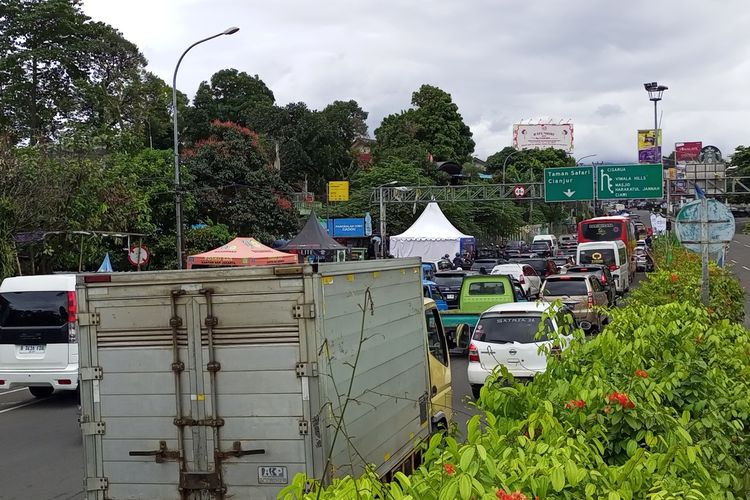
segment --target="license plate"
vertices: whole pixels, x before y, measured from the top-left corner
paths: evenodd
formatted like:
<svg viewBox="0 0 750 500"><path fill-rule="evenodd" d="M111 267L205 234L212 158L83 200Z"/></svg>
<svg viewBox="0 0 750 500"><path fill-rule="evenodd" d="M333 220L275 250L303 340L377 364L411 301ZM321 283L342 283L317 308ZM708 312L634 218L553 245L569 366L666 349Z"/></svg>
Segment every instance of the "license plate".
<svg viewBox="0 0 750 500"><path fill-rule="evenodd" d="M455 297L455 295L453 294L448 294L446 295L447 299L454 299Z"/></svg>
<svg viewBox="0 0 750 500"><path fill-rule="evenodd" d="M288 484L288 474L287 467L283 466L258 466L258 480L259 484Z"/></svg>
<svg viewBox="0 0 750 500"><path fill-rule="evenodd" d="M19 354L25 354L44 353L46 345L20 345L19 348Z"/></svg>

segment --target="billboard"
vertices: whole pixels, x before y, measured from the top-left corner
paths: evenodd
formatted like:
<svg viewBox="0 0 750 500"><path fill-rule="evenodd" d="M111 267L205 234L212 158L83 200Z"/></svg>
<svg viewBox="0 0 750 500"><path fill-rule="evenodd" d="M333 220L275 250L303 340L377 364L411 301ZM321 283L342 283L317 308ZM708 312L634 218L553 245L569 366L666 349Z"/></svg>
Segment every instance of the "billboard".
<svg viewBox="0 0 750 500"><path fill-rule="evenodd" d="M698 161L702 150L702 142L698 141L692 142L681 142L675 144L675 158L677 162L692 161Z"/></svg>
<svg viewBox="0 0 750 500"><path fill-rule="evenodd" d="M338 238L348 238L367 237L372 235L372 229L371 220L369 214L364 218L338 218L323 220L321 224L327 231L331 237Z"/></svg>
<svg viewBox="0 0 750 500"><path fill-rule="evenodd" d="M535 149L545 149L549 148L560 149L567 152L573 152L573 123L565 123L563 124L517 124L513 125L513 147L518 150Z"/></svg>
<svg viewBox="0 0 750 500"><path fill-rule="evenodd" d="M637 138L639 163L661 163L662 155L662 149L660 145L655 151L654 146L654 129L642 130L638 130ZM658 144L662 145L662 132L660 128L658 131Z"/></svg>

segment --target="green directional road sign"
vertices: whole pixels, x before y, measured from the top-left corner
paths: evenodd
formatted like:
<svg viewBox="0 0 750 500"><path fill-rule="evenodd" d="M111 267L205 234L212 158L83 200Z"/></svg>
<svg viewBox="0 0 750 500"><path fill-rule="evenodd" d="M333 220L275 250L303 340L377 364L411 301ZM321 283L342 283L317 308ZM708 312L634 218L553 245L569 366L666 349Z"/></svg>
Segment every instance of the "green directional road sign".
<svg viewBox="0 0 750 500"><path fill-rule="evenodd" d="M577 166L579 167L551 168L544 168L544 178L545 202L560 202L590 200L594 200L594 168L591 166Z"/></svg>
<svg viewBox="0 0 750 500"><path fill-rule="evenodd" d="M601 165L597 167L597 199L603 200L620 199L637 199L654 198L659 199L663 197L663 169L661 164L625 164L621 165Z"/></svg>

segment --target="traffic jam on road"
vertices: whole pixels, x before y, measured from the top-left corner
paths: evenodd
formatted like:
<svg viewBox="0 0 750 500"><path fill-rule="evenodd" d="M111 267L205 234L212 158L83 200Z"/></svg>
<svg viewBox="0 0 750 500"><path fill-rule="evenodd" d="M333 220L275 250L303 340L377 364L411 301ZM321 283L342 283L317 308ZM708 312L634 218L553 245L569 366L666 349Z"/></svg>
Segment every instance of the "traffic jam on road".
<svg viewBox="0 0 750 500"><path fill-rule="evenodd" d="M607 308L616 305L634 285L636 272L654 268L650 248L655 235L635 214L611 206L610 215L580 221L574 233L537 235L455 253L453 260L439 248L440 259L395 258L354 262L306 263L225 269L215 266L184 271L42 275L6 278L0 287L2 314L0 359L0 419L66 407L60 418L77 419L81 438L67 452L80 456L85 492L73 488L72 498L173 498L176 490L199 492L229 489L240 498L271 498L299 472L318 475L350 463L345 440L337 440L337 426L345 425L360 455L354 472L374 463L381 478L412 468L420 456L413 443L449 426L452 421L465 422L466 402L457 407L457 397L478 397L487 378L502 365L513 376L524 380L546 370L546 356L558 349L546 335L570 323L593 337L608 324ZM424 212L435 221L451 225L434 202ZM347 410L349 400L375 411Z"/></svg>

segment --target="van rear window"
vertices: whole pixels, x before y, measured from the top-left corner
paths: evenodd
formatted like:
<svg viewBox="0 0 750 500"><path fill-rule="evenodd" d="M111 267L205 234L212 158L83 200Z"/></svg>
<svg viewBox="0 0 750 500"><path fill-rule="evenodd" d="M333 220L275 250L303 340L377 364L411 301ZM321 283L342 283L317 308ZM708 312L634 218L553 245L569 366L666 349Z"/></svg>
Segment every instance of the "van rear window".
<svg viewBox="0 0 750 500"><path fill-rule="evenodd" d="M578 279L573 279L569 276L567 276L562 279L547 280L544 287L544 296L587 296L588 290L585 277Z"/></svg>
<svg viewBox="0 0 750 500"><path fill-rule="evenodd" d="M468 294L473 296L492 295L505 295L505 288L503 282L479 282L477 283L470 283L469 287Z"/></svg>
<svg viewBox="0 0 750 500"><path fill-rule="evenodd" d="M539 342L549 340L543 333L537 340L536 335L539 329L541 321L541 315L524 315L522 316L491 316L482 318L477 325L474 332L473 339L480 342L499 343L509 343L514 342L525 343ZM546 323L546 328L552 329L552 322L547 318Z"/></svg>
<svg viewBox="0 0 750 500"><path fill-rule="evenodd" d="M37 292L8 292L0 294L0 327L49 327L66 325L68 318L68 296L66 291L39 291Z"/></svg>
<svg viewBox="0 0 750 500"><path fill-rule="evenodd" d="M580 251L580 264L601 264L609 266L615 264L615 253L613 249L587 249Z"/></svg>

